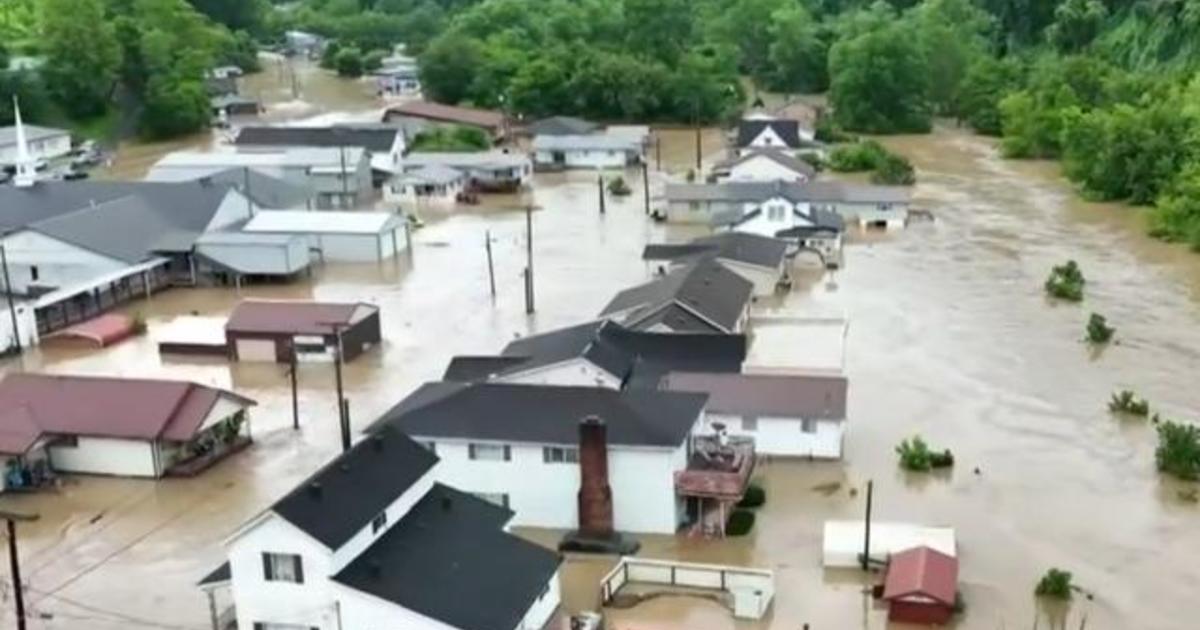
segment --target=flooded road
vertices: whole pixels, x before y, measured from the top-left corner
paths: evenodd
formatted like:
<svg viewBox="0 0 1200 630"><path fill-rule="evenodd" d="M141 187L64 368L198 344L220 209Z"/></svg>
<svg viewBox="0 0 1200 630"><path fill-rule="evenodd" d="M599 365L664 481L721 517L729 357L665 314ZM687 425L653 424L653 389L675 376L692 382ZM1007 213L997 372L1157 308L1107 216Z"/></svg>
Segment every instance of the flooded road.
<svg viewBox="0 0 1200 630"><path fill-rule="evenodd" d="M648 536L642 555L766 567L777 571L776 599L770 616L760 624L736 623L716 603L669 597L610 614L610 628L621 630L821 629L893 628L862 594L864 578L855 572L833 573L820 569L821 527L826 518L860 518L864 483L875 480L875 518L956 527L967 610L957 628L989 630L1053 627L1031 597L1036 579L1051 566L1067 569L1096 599L1076 598L1063 627L1100 629L1181 630L1197 627L1186 611L1200 593L1200 507L1179 500L1178 487L1155 474L1153 426L1111 419L1104 405L1113 389L1132 388L1147 396L1167 416L1195 421L1200 404L1200 257L1148 240L1130 209L1079 202L1050 164L1000 161L990 142L947 129L930 136L886 140L918 167L917 204L934 212L938 221L851 243L842 271L805 273L778 311L844 310L851 320L846 361L851 382L846 460L835 463L770 461L761 468L769 499L751 536L722 542ZM175 290L130 307L146 315L151 334L102 351L38 349L4 369L187 378L232 388L259 401L250 421L257 445L195 479L154 482L71 476L57 493L0 497L0 506L41 513L41 521L22 527L22 557L35 615L31 629L207 628L207 603L193 584L223 560L222 539L337 452L332 367L313 363L300 367L301 431L291 430L290 393L282 366L164 361L154 349L153 336L176 317L193 313L218 319L240 298L233 290ZM638 176L628 175L635 194L608 202L608 214L599 215L592 173L539 176L533 199L537 314L524 315L520 273L524 260L524 215L516 211L480 210L441 216L415 235L412 253L380 265L328 266L293 286L244 288L242 296L367 300L381 305L385 344L346 366L353 422L359 429L421 382L438 377L451 355L497 351L513 336L576 323L596 314L614 292L646 278L639 252L647 241L691 235L644 220ZM954 451L959 465L945 476L912 477L898 471L892 447L914 432ZM573 611L596 606L598 580L612 561L571 556L564 572L564 607ZM1040 288L1050 265L1077 259L1089 281L1082 305L1049 304ZM1090 311L1103 312L1116 327L1119 343L1097 354L1080 341ZM673 172L685 172L692 157L689 133L668 147ZM498 298L488 296L484 231L494 237ZM530 538L553 545L558 532L529 531ZM12 602L5 589L0 616L9 624Z"/></svg>

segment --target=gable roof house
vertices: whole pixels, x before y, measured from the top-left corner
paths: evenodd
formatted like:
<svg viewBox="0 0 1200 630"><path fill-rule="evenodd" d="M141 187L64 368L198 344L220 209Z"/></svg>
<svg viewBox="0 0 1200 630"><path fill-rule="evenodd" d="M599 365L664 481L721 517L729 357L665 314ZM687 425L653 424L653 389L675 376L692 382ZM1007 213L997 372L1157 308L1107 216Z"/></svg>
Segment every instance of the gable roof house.
<svg viewBox="0 0 1200 630"><path fill-rule="evenodd" d="M254 402L235 393L192 382L142 379L15 373L0 380L0 461L4 459L2 487L36 486L36 477L50 471L147 477L161 477L168 474L193 474L250 443L246 411Z"/></svg>
<svg viewBox="0 0 1200 630"><path fill-rule="evenodd" d="M957 597L958 559L927 546L918 546L895 553L889 559L885 574L882 599L888 603L890 621L926 625L943 624L949 622L954 615Z"/></svg>
<svg viewBox="0 0 1200 630"><path fill-rule="evenodd" d="M804 147L812 140L811 134L801 128L798 121L790 119L758 117L743 119L739 122L735 142L735 148L739 154L756 149L768 148L795 151Z"/></svg>
<svg viewBox="0 0 1200 630"><path fill-rule="evenodd" d="M34 160L48 160L69 154L72 148L70 131L61 129L23 124L23 131L28 149L29 157ZM13 126L2 126L0 130L0 166L15 166L18 161L18 143L17 128Z"/></svg>
<svg viewBox="0 0 1200 630"><path fill-rule="evenodd" d="M558 554L506 533L513 512L437 482L440 457L393 428L383 426L334 459L237 531L225 543L228 562L201 580L200 587L210 593L219 588L231 588L239 628L299 627L326 630L373 627L472 630L525 630L543 627L559 605Z"/></svg>
<svg viewBox="0 0 1200 630"><path fill-rule="evenodd" d="M712 174L719 181L774 181L778 180L803 183L816 177L816 169L809 163L792 155L784 150L772 148L753 148L715 165Z"/></svg>
<svg viewBox="0 0 1200 630"><path fill-rule="evenodd" d="M569 116L550 116L529 123L525 128L525 132L531 136L560 136L583 135L595 133L601 129L601 125L580 118Z"/></svg>
<svg viewBox="0 0 1200 630"><path fill-rule="evenodd" d="M368 153L371 167L379 175L375 179L381 183L385 175L396 174L407 145L404 132L399 127L383 124L346 124L321 127L285 126L245 126L239 132L233 144L243 147L305 147L328 148L357 147Z"/></svg>
<svg viewBox="0 0 1200 630"><path fill-rule="evenodd" d="M463 187L482 191L512 192L528 184L533 171L532 162L527 155L500 150L474 152L410 152L402 161L401 173L405 175L416 172L426 172L430 168L451 168L462 173L465 180Z"/></svg>
<svg viewBox="0 0 1200 630"><path fill-rule="evenodd" d="M474 127L484 130L495 139L504 138L508 132L508 120L503 112L425 101L411 101L386 108L382 122L389 123L420 121L436 124L445 124Z"/></svg>
<svg viewBox="0 0 1200 630"><path fill-rule="evenodd" d="M226 349L234 360L248 361L289 362L294 348L298 360L328 359L350 361L382 341L378 306L360 302L339 303L290 300L243 300L234 308L225 325Z"/></svg>
<svg viewBox="0 0 1200 630"><path fill-rule="evenodd" d="M670 271L656 279L620 292L602 309L600 316L617 322L634 330L675 333L688 332L728 334L741 332L744 328L754 287L752 283L713 260L705 259Z"/></svg>
<svg viewBox="0 0 1200 630"><path fill-rule="evenodd" d="M498 356L455 356L442 376L445 381L467 383L491 381L505 383L594 386L614 389L645 388L655 389L663 375L671 371L714 372L739 372L746 355L746 338L741 335L715 335L704 333L662 333L634 331L608 320L600 320L529 336L510 342Z"/></svg>
<svg viewBox="0 0 1200 630"><path fill-rule="evenodd" d="M532 143L533 156L535 167L548 170L574 168L607 169L620 169L637 163L642 159L643 144L636 137L598 133L589 134L552 134L535 136Z"/></svg>
<svg viewBox="0 0 1200 630"><path fill-rule="evenodd" d="M684 244L648 244L643 251L643 259L647 261L664 261L674 265L685 265L697 260L708 258L714 259L731 271L753 283L755 296L772 295L781 282L788 280L789 259L788 255L789 245L787 241L743 232L723 232L710 236L698 238Z"/></svg>
<svg viewBox="0 0 1200 630"><path fill-rule="evenodd" d="M690 470L691 434L700 419L707 396L701 394L638 390L615 391L607 388L496 383L428 383L383 416L376 424L397 429L432 447L440 458L443 481L515 510L514 525L571 529L579 523L576 496L580 489L579 452L582 419L594 416L603 420L613 511L613 526L622 531L671 534L681 525L686 502L676 486L676 474ZM752 462L743 460L743 465L752 468Z"/></svg>
<svg viewBox="0 0 1200 630"><path fill-rule="evenodd" d="M842 456L848 382L844 376L820 375L786 375L719 373L672 372L661 379L660 386L663 390L705 393L709 396L704 423L697 429L706 433L717 432L717 422L727 434L754 440L756 452L769 455L829 459L838 459Z"/></svg>

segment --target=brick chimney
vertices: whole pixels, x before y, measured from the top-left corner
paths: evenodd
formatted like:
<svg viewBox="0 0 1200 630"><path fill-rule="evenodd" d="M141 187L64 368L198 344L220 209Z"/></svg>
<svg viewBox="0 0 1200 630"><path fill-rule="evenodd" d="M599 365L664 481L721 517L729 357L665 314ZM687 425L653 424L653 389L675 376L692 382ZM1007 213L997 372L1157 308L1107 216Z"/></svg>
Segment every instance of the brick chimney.
<svg viewBox="0 0 1200 630"><path fill-rule="evenodd" d="M584 536L600 538L613 536L613 509L611 489L608 478L607 441L607 431L605 422L597 416L588 416L581 421L579 427L579 448L580 488L578 494L579 533Z"/></svg>

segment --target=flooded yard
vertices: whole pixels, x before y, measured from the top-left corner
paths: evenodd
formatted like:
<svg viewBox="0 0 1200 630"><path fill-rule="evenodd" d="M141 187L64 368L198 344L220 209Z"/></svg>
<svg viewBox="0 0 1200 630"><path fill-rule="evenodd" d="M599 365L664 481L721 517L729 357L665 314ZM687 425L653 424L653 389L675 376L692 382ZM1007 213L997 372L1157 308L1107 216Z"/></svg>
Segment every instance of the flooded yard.
<svg viewBox="0 0 1200 630"><path fill-rule="evenodd" d="M988 141L947 129L931 135L887 140L918 167L917 203L938 218L893 234L852 239L839 272L803 271L790 294L769 310L777 314L844 312L849 319L845 365L851 382L845 462L823 463L772 460L760 468L769 499L749 537L719 541L646 536L642 555L772 568L777 580L774 609L762 623L735 622L720 605L692 598L663 598L609 615L611 630L671 630L895 628L862 592L863 575L820 569L822 521L861 517L865 483L875 480L875 518L956 527L967 610L957 628L986 630L1044 628L1063 621L1063 611L1040 611L1031 594L1035 581L1050 566L1068 569L1095 600L1077 596L1064 627L1159 630L1195 628L1187 612L1200 584L1200 507L1180 500L1177 487L1154 472L1154 428L1109 417L1105 404L1113 389L1136 388L1168 416L1195 421L1200 404L1200 257L1149 240L1128 208L1079 202L1051 164L1003 162ZM153 336L179 316L220 316L243 296L367 301L380 305L385 343L345 367L353 424L360 429L422 382L437 378L452 355L496 352L511 338L593 318L614 292L647 277L640 253L645 242L694 235L644 218L639 176L629 175L635 194L611 201L600 215L593 173L539 176L532 192L537 313L525 316L521 284L525 253L523 212L492 208L429 217L411 252L379 265L328 265L293 285L221 289L176 289L131 306L147 318L150 333L103 351L36 349L2 369L185 378L235 389L259 402L250 417L255 446L194 479L155 482L70 476L57 491L0 498L5 508L40 513L40 521L21 527L22 561L36 629L208 628L208 605L193 584L223 561L222 540L338 451L332 366L301 364L299 432L292 429L290 390L283 366L160 359ZM915 432L954 451L959 463L951 474L919 477L899 471L893 447ZM613 560L572 556L564 569L564 606L572 611L596 607L598 582ZM1089 280L1083 305L1050 304L1040 288L1051 265L1076 259ZM1116 327L1118 343L1097 354L1082 342L1084 323L1090 311L1103 312ZM691 132L682 131L663 150L674 172L686 171L693 157ZM494 240L497 298L489 296L484 238L489 229ZM552 546L560 532L528 531L528 537ZM11 597L4 588L0 619L11 620ZM721 140L709 132L705 150Z"/></svg>

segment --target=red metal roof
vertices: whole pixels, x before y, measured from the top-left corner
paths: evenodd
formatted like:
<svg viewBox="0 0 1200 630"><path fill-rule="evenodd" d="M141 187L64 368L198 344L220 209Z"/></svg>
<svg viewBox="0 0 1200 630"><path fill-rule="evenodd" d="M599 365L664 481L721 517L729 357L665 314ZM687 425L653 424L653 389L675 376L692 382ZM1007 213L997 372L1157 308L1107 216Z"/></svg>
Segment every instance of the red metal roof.
<svg viewBox="0 0 1200 630"><path fill-rule="evenodd" d="M247 406L255 404L250 400L228 391L189 382L163 380L30 374L9 374L0 384L0 411L0 432L19 432L22 420L28 420L43 434L75 435L132 439L163 439L182 441L189 439L197 430L219 397L227 397ZM24 419L16 410L27 410Z"/></svg>
<svg viewBox="0 0 1200 630"><path fill-rule="evenodd" d="M326 303L302 301L276 301L249 300L239 303L230 316L225 327L226 331L242 333L332 335L334 323L347 326L353 323L353 314L361 307L377 310L375 306L359 303Z"/></svg>
<svg viewBox="0 0 1200 630"><path fill-rule="evenodd" d="M23 455L35 444L41 435L41 430L34 421L30 410L26 405L17 407L0 409L0 454L13 455Z"/></svg>
<svg viewBox="0 0 1200 630"><path fill-rule="evenodd" d="M495 111L448 105L440 103L421 101L413 101L388 108L388 112L400 115L454 123L459 123L493 129L501 127L504 121L504 114Z"/></svg>
<svg viewBox="0 0 1200 630"><path fill-rule="evenodd" d="M51 338L68 337L75 337L94 341L98 347L105 347L133 335L133 320L126 315L115 313L108 313L85 321L53 334Z"/></svg>
<svg viewBox="0 0 1200 630"><path fill-rule="evenodd" d="M887 569L883 599L890 600L918 596L927 597L947 606L953 606L956 598L958 570L958 563L957 559L930 548L922 546L906 550L892 555Z"/></svg>

